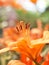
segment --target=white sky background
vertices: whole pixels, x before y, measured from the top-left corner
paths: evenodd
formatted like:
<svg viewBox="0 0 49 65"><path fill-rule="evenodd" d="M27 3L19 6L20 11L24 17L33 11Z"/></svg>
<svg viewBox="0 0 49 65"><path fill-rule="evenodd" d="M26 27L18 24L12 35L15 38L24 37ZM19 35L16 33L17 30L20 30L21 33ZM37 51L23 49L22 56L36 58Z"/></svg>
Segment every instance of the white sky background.
<svg viewBox="0 0 49 65"><path fill-rule="evenodd" d="M25 9L29 11L37 12L36 11L36 7L34 3L30 2L30 0L17 0L17 3L20 3L23 7Z"/></svg>
<svg viewBox="0 0 49 65"><path fill-rule="evenodd" d="M49 2L49 0L37 0L37 4L36 5L29 0L17 0L17 3L22 5L24 9L29 10L27 11L37 12L38 11L42 13L43 12L44 12L47 6L47 2Z"/></svg>

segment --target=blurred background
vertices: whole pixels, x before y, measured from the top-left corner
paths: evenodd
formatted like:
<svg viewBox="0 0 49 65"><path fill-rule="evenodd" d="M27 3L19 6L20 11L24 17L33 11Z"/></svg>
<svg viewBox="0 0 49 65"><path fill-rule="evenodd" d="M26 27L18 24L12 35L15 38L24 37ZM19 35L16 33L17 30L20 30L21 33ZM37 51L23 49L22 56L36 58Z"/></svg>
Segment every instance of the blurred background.
<svg viewBox="0 0 49 65"><path fill-rule="evenodd" d="M36 23L38 19L40 19L43 25L43 28L45 24L48 23L49 23L49 0L0 0L0 38L3 37L3 30L5 27L14 26L17 21L21 21L28 22L31 24L31 27L36 27ZM8 60L13 59L19 59L19 54L12 51L11 52L7 52L3 54L0 54L0 65L7 65ZM1 43L0 46L1 48ZM18 56L17 57L17 55L18 55Z"/></svg>
<svg viewBox="0 0 49 65"><path fill-rule="evenodd" d="M33 25L37 19L41 19L41 20L45 25L45 23L49 23L49 0L9 0L11 1L7 0L0 0L0 28L7 27L5 26L11 25L11 20L13 24L14 22L12 21L19 20L23 20L23 21L32 23L32 27Z"/></svg>

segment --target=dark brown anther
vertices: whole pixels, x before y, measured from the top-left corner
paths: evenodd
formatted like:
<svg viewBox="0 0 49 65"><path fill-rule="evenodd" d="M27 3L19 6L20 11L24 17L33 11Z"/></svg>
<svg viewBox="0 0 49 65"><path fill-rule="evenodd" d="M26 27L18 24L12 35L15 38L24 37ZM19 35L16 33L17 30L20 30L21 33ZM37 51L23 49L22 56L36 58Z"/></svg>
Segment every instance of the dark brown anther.
<svg viewBox="0 0 49 65"><path fill-rule="evenodd" d="M19 31L18 27L17 26L16 29L18 33Z"/></svg>
<svg viewBox="0 0 49 65"><path fill-rule="evenodd" d="M22 26L20 24L20 30L22 30Z"/></svg>
<svg viewBox="0 0 49 65"><path fill-rule="evenodd" d="M30 25L28 22L26 25L26 29L27 29L31 26Z"/></svg>

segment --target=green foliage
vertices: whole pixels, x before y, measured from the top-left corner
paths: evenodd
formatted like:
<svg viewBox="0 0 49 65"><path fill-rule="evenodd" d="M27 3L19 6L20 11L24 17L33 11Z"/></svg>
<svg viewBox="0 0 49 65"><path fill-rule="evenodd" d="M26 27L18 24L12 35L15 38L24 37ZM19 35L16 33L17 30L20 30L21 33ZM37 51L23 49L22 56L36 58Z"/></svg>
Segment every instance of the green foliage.
<svg viewBox="0 0 49 65"><path fill-rule="evenodd" d="M20 57L19 53L12 51L8 51L8 52L0 54L0 65L7 65L7 64L11 59L15 60L13 59L20 59Z"/></svg>
<svg viewBox="0 0 49 65"><path fill-rule="evenodd" d="M36 27L36 20L39 19L41 20L44 25L47 23L49 23L49 11L46 11L43 13L42 14L38 13L26 12L25 12L21 10L16 10L16 11L18 15L18 20L21 21L21 20L27 22L29 22L31 25L31 27Z"/></svg>
<svg viewBox="0 0 49 65"><path fill-rule="evenodd" d="M49 11L48 11L44 12L44 13L40 15L40 19L44 22L42 23L49 23Z"/></svg>
<svg viewBox="0 0 49 65"><path fill-rule="evenodd" d="M26 12L25 12L21 10L16 10L16 11L18 15L18 20L21 21L29 22L31 25L32 26L37 26L35 25L34 25L36 20L38 19L39 14L38 13Z"/></svg>

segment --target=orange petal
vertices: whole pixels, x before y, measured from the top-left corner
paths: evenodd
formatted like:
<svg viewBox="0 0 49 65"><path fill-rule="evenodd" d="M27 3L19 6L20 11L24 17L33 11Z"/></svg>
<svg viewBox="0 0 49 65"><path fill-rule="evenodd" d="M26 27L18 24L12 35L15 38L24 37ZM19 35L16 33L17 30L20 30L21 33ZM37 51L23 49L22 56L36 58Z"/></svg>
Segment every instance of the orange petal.
<svg viewBox="0 0 49 65"><path fill-rule="evenodd" d="M34 58L37 58L41 52L44 46L44 44L40 44L38 45L34 45L32 49L32 53Z"/></svg>
<svg viewBox="0 0 49 65"><path fill-rule="evenodd" d="M36 0L30 0L31 2L36 3L38 1Z"/></svg>

